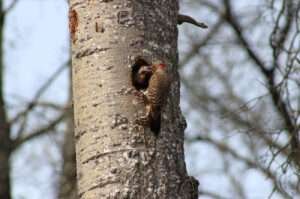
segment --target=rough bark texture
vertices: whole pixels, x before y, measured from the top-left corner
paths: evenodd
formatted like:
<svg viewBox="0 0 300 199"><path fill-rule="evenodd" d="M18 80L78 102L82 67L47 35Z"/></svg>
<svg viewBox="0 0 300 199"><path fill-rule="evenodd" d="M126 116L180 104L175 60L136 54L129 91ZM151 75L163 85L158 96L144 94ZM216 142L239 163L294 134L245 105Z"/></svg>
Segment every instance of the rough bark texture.
<svg viewBox="0 0 300 199"><path fill-rule="evenodd" d="M12 147L11 149L10 129L10 125L7 120L7 116L5 103L4 98L4 92L3 90L4 86L3 81L4 83L4 73L3 50L3 40L4 26L5 16L2 10L2 0L0 3L0 38L0 198L11 199L10 176L9 178L10 172L10 163L9 161L11 153Z"/></svg>
<svg viewBox="0 0 300 199"><path fill-rule="evenodd" d="M70 26L72 42L73 79L76 149L79 198L157 198L161 199L180 198L197 198L197 181L187 176L184 160L183 141L183 134L185 123L179 108L179 79L177 71L177 22L178 2L174 0L163 0L159 1L141 0L137 1L127 0L104 0L100 1L70 0ZM170 66L169 71L172 76L171 92L168 97L166 106L163 110L162 121L162 130L157 138L148 128L144 128L135 124L135 119L145 111L143 104L138 103L136 97L133 93L134 89L131 83L131 67L137 58L142 58L149 62L159 59Z"/></svg>

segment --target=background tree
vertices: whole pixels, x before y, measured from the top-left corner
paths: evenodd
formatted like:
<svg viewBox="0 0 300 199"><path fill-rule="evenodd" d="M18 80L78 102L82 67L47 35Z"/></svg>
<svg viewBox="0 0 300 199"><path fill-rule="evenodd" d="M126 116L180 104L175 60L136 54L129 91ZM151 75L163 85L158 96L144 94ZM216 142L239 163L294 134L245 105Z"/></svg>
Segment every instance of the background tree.
<svg viewBox="0 0 300 199"><path fill-rule="evenodd" d="M63 163L62 166L62 170L60 174L60 179L58 191L58 198L63 199L74 199L78 198L77 184L76 173L76 163L74 135L74 121L73 110L71 107L69 110L66 126L67 124L66 129L64 137L64 142L62 146L62 159ZM71 79L73 78L69 78L70 79L69 98L69 103L71 106L72 102L72 96ZM71 69L70 72L70 77L71 77Z"/></svg>
<svg viewBox="0 0 300 199"><path fill-rule="evenodd" d="M234 1L229 2L231 17L226 17L225 1L181 1L181 13L187 13L207 23L210 27L205 31L186 24L179 28L179 49L181 85L181 106L187 119L188 127L186 134L186 163L189 174L198 178L200 182L200 198L280 198L299 197L298 177L295 151L291 149L291 137L284 126L285 121L273 100L269 90L268 80L251 56L240 38L241 34L250 48L268 69L272 68L275 59L280 65L274 70L276 86L285 104L292 107L287 110L299 127L299 27L299 6L297 1L270 0ZM15 140L24 122L26 127L22 131L24 137L48 126L49 122L54 121L68 106L68 82L69 75L66 67L58 73L60 66L67 62L69 56L67 26L67 2L59 0L43 1L30 0L9 1L2 1L4 10L10 10L5 13L3 30L5 34L1 41L3 49L2 61L5 70L1 67L2 93L8 120L10 121L29 107L32 102L36 106L10 126L9 139ZM60 172L62 172L64 133L67 129L63 122L69 120L65 119L37 139L30 139L17 147L10 155L9 174L13 198L55 198L61 187ZM36 102L34 99L38 92L55 74L59 74L46 88ZM238 22L238 28L234 28L228 20ZM283 40L279 38L285 38L281 48L276 43ZM1 134L0 143L4 138L8 134ZM5 160L0 166L9 163ZM9 187L2 184L0 188ZM273 47L278 49L274 54Z"/></svg>
<svg viewBox="0 0 300 199"><path fill-rule="evenodd" d="M273 1L264 1L238 2L226 0L216 2L204 1L196 2L190 1L195 10L199 10L204 19L209 11L210 29L205 35L196 36L190 33L190 38L184 38L186 43L191 44L186 53L181 60L181 75L185 94L188 100L186 112L192 116L194 122L187 135L189 144L193 148L199 141L201 146L213 146L216 156L220 161L216 168L200 171L193 167L192 173L197 175L205 182L207 178L212 178L214 171L222 175L232 193L222 194L221 196L231 198L251 198L256 197L265 198L274 195L281 198L294 198L299 196L299 91L299 15L300 3L296 1L281 0ZM254 194L249 193L249 183L254 180L252 176L264 175L274 188L264 195L255 191ZM206 183L202 183L201 194L215 196L220 190L214 190ZM190 159L191 163L196 161Z"/></svg>
<svg viewBox="0 0 300 199"><path fill-rule="evenodd" d="M59 67L54 67L47 72L49 73L35 88L31 90L26 87L30 81L25 81L21 87L17 89L16 85L20 85L20 79L27 79L25 78L15 78L18 77L17 73L13 79L13 84L11 84L12 63L15 63L14 67L19 65L15 60L22 60L23 56L19 56L18 59L11 59L12 52L19 50L16 43L20 43L22 37L16 38L14 37L19 29L13 26L19 23L11 23L11 19L15 17L13 13L17 10L20 4L23 8L32 3L15 0L14 1L0 2L1 17L0 30L0 43L1 47L0 56L0 146L0 198L9 199L22 196L15 193L19 193L18 183L24 183L25 179L19 180L17 175L27 173L26 169L37 166L45 168L51 163L46 163L40 162L36 164L35 160L40 158L35 157L41 150L41 145L45 144L46 137L43 135L57 133L55 137L52 141L57 141L59 137L59 133L63 128L62 124L67 114L68 104L61 103L62 99L53 101L49 101L45 97L59 76L67 69L68 63L61 63ZM17 70L26 76L26 72L21 67ZM32 173L30 179L37 182L39 180L34 179L35 173ZM50 151L61 144L52 145L52 149L46 152L53 153ZM29 183L26 183L28 192L30 190ZM37 137L40 144L34 144ZM23 161L22 166L18 168L21 159ZM26 40L30 41L30 36L26 35ZM38 57L34 57L32 63L36 61ZM18 93L22 89L26 90L19 93ZM13 42L9 41L12 39L16 40ZM23 66L27 66L24 61ZM32 69L29 65L27 69ZM21 154L22 158L17 158ZM47 161L52 161L49 157ZM38 172L39 168L34 170ZM30 11L34 12L34 8ZM20 33L24 31L20 29Z"/></svg>

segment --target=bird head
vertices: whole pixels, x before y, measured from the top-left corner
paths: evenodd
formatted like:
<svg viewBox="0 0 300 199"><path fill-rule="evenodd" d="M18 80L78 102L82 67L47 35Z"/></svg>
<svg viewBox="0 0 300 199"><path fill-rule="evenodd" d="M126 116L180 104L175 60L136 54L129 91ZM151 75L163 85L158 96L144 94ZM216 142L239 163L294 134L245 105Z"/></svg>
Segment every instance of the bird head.
<svg viewBox="0 0 300 199"><path fill-rule="evenodd" d="M147 78L149 79L152 74L152 70L150 66L141 66L138 72L138 76L143 80L147 79Z"/></svg>

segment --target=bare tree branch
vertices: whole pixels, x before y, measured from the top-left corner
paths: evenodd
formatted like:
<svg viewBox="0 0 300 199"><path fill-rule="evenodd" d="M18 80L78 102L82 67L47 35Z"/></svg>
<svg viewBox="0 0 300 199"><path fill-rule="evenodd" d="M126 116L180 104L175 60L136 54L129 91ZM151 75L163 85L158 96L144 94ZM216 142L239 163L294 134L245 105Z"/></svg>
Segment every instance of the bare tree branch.
<svg viewBox="0 0 300 199"><path fill-rule="evenodd" d="M180 63L180 67L182 67L184 66L194 57L201 47L205 46L210 39L217 33L223 22L222 18L220 19L219 19L217 23L211 28L210 32L208 32L206 36L199 42L196 43L198 44L193 45L191 50L185 56Z"/></svg>
<svg viewBox="0 0 300 199"><path fill-rule="evenodd" d="M196 140L201 141L208 142L213 145L219 150L222 152L228 153L229 154L236 159L239 160L244 163L250 168L255 168L268 178L272 180L274 186L278 192L280 194L284 196L284 198L288 198L292 199L292 197L283 189L281 187L278 183L277 178L271 171L263 166L258 162L254 162L254 161L246 157L241 155L224 143L219 142L215 140L208 136L201 135L191 139L187 140L188 142L192 142Z"/></svg>
<svg viewBox="0 0 300 199"><path fill-rule="evenodd" d="M247 102L242 102L241 98L238 103L242 104L239 109L235 110L231 110L230 107L225 104L223 100L212 96L210 96L208 92L203 92L203 95L197 93L184 77L181 78L181 79L186 88L190 91L191 95L195 97L197 101L199 106L205 110L205 112L210 112L212 111L208 109L208 107L206 103L202 104L201 102L208 101L214 104L214 107L218 108L221 115L225 118L229 118L233 121L234 121L237 126L247 130L248 131L255 134L255 135L263 140L267 146L271 146L275 148L286 156L288 155L288 151L282 149L286 148L280 144L279 144L268 136L268 132L265 131L258 123L254 123L250 120L244 120L239 113L241 107L247 105ZM252 115L254 113L248 112Z"/></svg>
<svg viewBox="0 0 300 199"><path fill-rule="evenodd" d="M244 162L246 171L251 168L264 174L274 185L274 198L277 191L284 198L290 198L294 194L299 195L299 184L296 179L300 177L295 170L300 165L297 138L299 131L299 109L300 105L299 94L300 83L298 74L299 70L299 36L300 2L286 0L276 1L274 7L265 7L266 3L251 4L252 8L246 3L239 4L235 13L235 2L228 0L213 3L201 0L198 6L205 6L225 22L214 36L207 39L201 44L203 40L193 42L186 56L183 56L184 64L187 68L182 75L182 80L189 102L187 113L192 115L193 125L197 125L210 136L211 141L217 142L216 147L220 152L223 158L230 157L230 163ZM244 85L253 83L247 79L254 73L248 75L244 72L248 71L249 67L255 67L265 80L262 82L263 86L257 89L255 84L244 87ZM238 140L248 153L243 157L239 150L215 138L221 136L227 137L237 135ZM227 37L225 42L234 41L227 45L205 47L206 44L216 44L219 38L223 38ZM233 188L238 197L243 198L238 185L234 180L228 182ZM236 59L236 51L245 52L246 56ZM250 25L249 21L256 15L262 17ZM269 15L277 16L273 23L269 23ZM257 38L255 33L262 33L269 34L264 37ZM234 178L240 179L239 170L236 173L232 172ZM266 85L268 90L262 94L260 89ZM266 54L264 49L273 50L273 54ZM225 169L222 174L229 176ZM246 75L237 77L236 73ZM252 97L258 90L260 94ZM228 35L228 30L232 30L232 34ZM194 48L200 43L200 49ZM187 65L192 60L193 66ZM249 89L241 91L241 87ZM226 51L222 54L219 49ZM233 85L242 83L243 86ZM214 146L211 142L204 141ZM230 170L235 167L230 165ZM271 35L268 31L271 27ZM207 58L211 63L206 62ZM218 144L225 144L225 151L223 145ZM246 101L250 95L250 100Z"/></svg>
<svg viewBox="0 0 300 199"><path fill-rule="evenodd" d="M46 125L38 129L23 137L19 137L14 140L13 141L13 150L15 150L24 143L28 141L36 138L45 134L46 133L51 132L49 131L54 131L55 127L63 121L66 116L66 112L64 111L57 117Z"/></svg>
<svg viewBox="0 0 300 199"><path fill-rule="evenodd" d="M58 68L49 78L38 90L35 95L31 101L24 110L17 114L14 118L9 121L10 124L12 124L19 120L22 117L27 115L29 111L36 107L37 103L38 100L41 96L54 81L70 64L70 60L68 60L68 61Z"/></svg>
<svg viewBox="0 0 300 199"><path fill-rule="evenodd" d="M231 25L237 36L239 40L251 59L252 59L258 68L260 69L267 80L270 93L274 104L277 109L284 120L288 132L291 137L291 142L292 152L296 152L299 150L298 137L296 128L294 123L292 117L289 112L287 106L282 98L280 92L277 88L275 81L275 74L274 72L276 67L274 66L271 68L269 70L262 60L258 56L253 49L243 34L243 30L234 16L232 9L230 0L223 0L225 7L225 14L227 22Z"/></svg>
<svg viewBox="0 0 300 199"><path fill-rule="evenodd" d="M199 195L202 196L208 196L215 199L230 199L227 197L225 197L209 191L203 190L199 190Z"/></svg>
<svg viewBox="0 0 300 199"><path fill-rule="evenodd" d="M16 6L19 1L20 0L13 0L11 4L4 10L3 10L1 14L3 15L1 16L4 16L9 12Z"/></svg>
<svg viewBox="0 0 300 199"><path fill-rule="evenodd" d="M204 29L208 28L208 27L205 23L196 21L195 19L190 16L181 14L178 14L177 22L180 26L183 23L188 23Z"/></svg>

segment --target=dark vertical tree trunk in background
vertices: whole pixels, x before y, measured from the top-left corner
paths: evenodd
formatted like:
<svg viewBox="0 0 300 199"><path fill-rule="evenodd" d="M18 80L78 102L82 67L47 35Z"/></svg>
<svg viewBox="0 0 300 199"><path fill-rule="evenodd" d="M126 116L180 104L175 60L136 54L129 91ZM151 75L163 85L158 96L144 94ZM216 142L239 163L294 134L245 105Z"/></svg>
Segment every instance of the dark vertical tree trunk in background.
<svg viewBox="0 0 300 199"><path fill-rule="evenodd" d="M183 144L185 123L179 107L179 78L177 70L177 23L178 1L174 0L152 1L146 0L134 1L130 0L94 1L70 0L70 27L72 43L73 84L77 167L79 198L113 198L118 199L127 198L138 199L157 198L162 199L181 198L186 199L197 198L197 181L187 176L184 158ZM131 82L131 67L139 57L150 63L156 60L160 60L169 66L169 72L172 77L172 84L166 107L164 107L162 117L162 128L160 133L156 138L149 128L144 128L135 124L136 117L145 111L144 105L137 102Z"/></svg>
<svg viewBox="0 0 300 199"><path fill-rule="evenodd" d="M10 175L10 160L9 162L11 151L10 126L7 120L7 115L5 103L4 98L4 69L3 50L3 46L4 40L3 36L4 32L4 28L5 16L3 12L3 3L1 0L0 5L0 10L1 14L0 19L0 198L6 199L10 199L11 198Z"/></svg>
<svg viewBox="0 0 300 199"><path fill-rule="evenodd" d="M60 179L59 195L59 199L77 199L77 191L76 170L76 158L75 153L74 132L73 113L73 109L71 106L70 108L67 121L67 126L65 134L63 148L62 152L63 160L63 165L61 174ZM70 71L70 92L69 103L72 104L72 100L71 77L71 68Z"/></svg>
<svg viewBox="0 0 300 199"><path fill-rule="evenodd" d="M76 174L76 167L75 148L73 130L74 129L73 124L73 115L71 110L67 122L68 122L67 127L65 134L63 149L63 165L62 172L60 177L59 198L62 199L76 199L77 197Z"/></svg>

